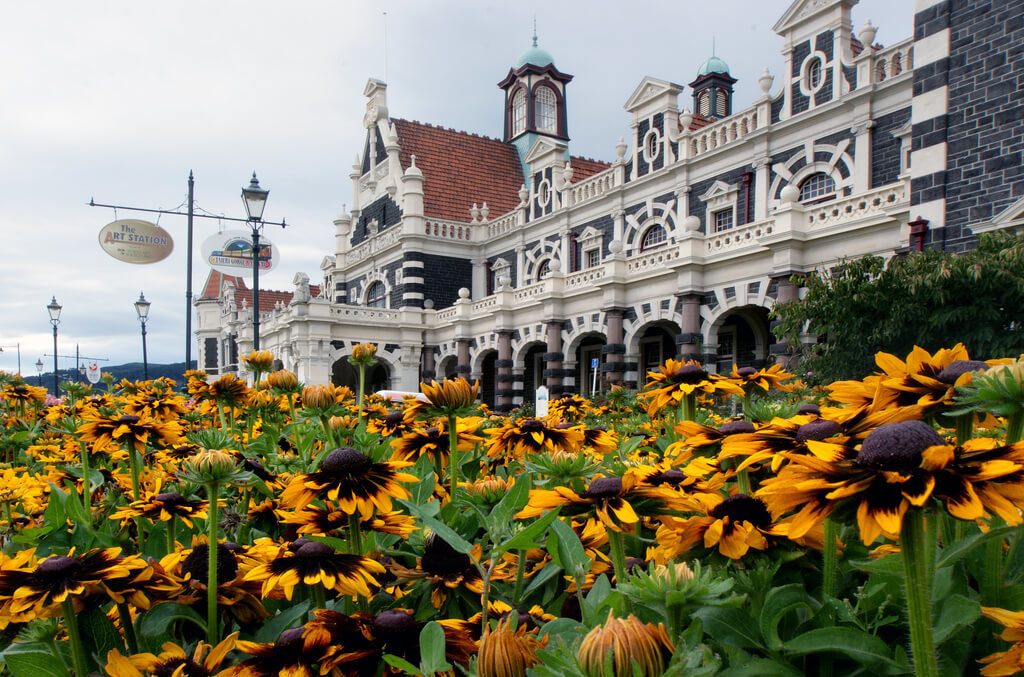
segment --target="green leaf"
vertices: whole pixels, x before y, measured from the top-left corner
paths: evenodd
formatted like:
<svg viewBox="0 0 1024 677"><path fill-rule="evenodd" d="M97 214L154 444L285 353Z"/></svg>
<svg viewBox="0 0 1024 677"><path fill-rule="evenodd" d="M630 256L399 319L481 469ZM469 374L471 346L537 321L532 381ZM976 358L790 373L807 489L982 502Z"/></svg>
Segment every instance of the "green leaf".
<svg viewBox="0 0 1024 677"><path fill-rule="evenodd" d="M551 523L552 535L556 540L555 544L562 568L575 578L581 577L589 571L593 563L582 544L579 538L569 525L560 520L556 520Z"/></svg>
<svg viewBox="0 0 1024 677"><path fill-rule="evenodd" d="M848 627L829 627L811 630L787 642L785 646L785 654L798 656L821 653L837 653L852 659L861 664L874 666L881 665L899 667L892 657L889 648L883 640L856 628Z"/></svg>
<svg viewBox="0 0 1024 677"><path fill-rule="evenodd" d="M98 608L93 608L77 616L87 653L96 656L101 666L105 661L107 655L111 649L117 649L121 652L126 651L121 635L107 616Z"/></svg>
<svg viewBox="0 0 1024 677"><path fill-rule="evenodd" d="M417 667L402 658L392 654L385 654L383 657L384 662L391 666L402 670L404 674L409 674L421 677L423 673L421 673Z"/></svg>
<svg viewBox="0 0 1024 677"><path fill-rule="evenodd" d="M68 670L58 656L54 656L52 646L42 642L14 642L3 652L2 657L8 670L13 677L64 677L68 676Z"/></svg>
<svg viewBox="0 0 1024 677"><path fill-rule="evenodd" d="M943 600L934 627L934 642L937 647L961 627L972 625L981 615L981 605L976 601L954 593Z"/></svg>
<svg viewBox="0 0 1024 677"><path fill-rule="evenodd" d="M805 673L786 663L764 658L749 660L741 666L733 667L719 673L720 677L802 677Z"/></svg>
<svg viewBox="0 0 1024 677"><path fill-rule="evenodd" d="M520 511L528 502L531 485L530 474L524 474L517 477L513 486L491 510L488 520L489 528L493 531L502 531L508 528L512 521L514 515Z"/></svg>
<svg viewBox="0 0 1024 677"><path fill-rule="evenodd" d="M953 565L982 545L992 540L1004 537L1016 531L1018 527L1004 526L991 529L986 533L977 533L962 539L949 547L943 548L936 564L937 569Z"/></svg>
<svg viewBox="0 0 1024 677"><path fill-rule="evenodd" d="M761 633L767 643L768 648L773 651L779 650L783 643L778 634L778 627L783 618L790 612L799 608L803 607L813 611L812 601L801 584L792 584L770 589L764 601L759 619L759 625Z"/></svg>
<svg viewBox="0 0 1024 677"><path fill-rule="evenodd" d="M429 674L448 671L452 668L446 660L446 642L443 628L434 620L425 625L420 634L419 639L421 658L421 667L425 673Z"/></svg>
<svg viewBox="0 0 1024 677"><path fill-rule="evenodd" d="M299 624L303 616L309 608L310 602L306 601L288 608L265 622L255 636L255 641L263 643L273 642L285 631Z"/></svg>
<svg viewBox="0 0 1024 677"><path fill-rule="evenodd" d="M206 627L205 620L189 607L175 603L167 602L156 605L143 615L138 624L139 633L144 636L158 641L158 645L171 634L169 629L172 623L179 621L188 621L196 625L205 633Z"/></svg>
<svg viewBox="0 0 1024 677"><path fill-rule="evenodd" d="M467 541L452 529L438 519L428 515L426 511L420 506L404 501L398 501L405 506L428 527L459 553L464 554L469 554L473 548L472 544Z"/></svg>
<svg viewBox="0 0 1024 677"><path fill-rule="evenodd" d="M764 643L760 632L747 610L728 608L705 607L696 611L693 615L702 621L704 630L708 635L718 642L727 646L742 649L756 648L763 649Z"/></svg>
<svg viewBox="0 0 1024 677"><path fill-rule="evenodd" d="M558 517L559 509L554 509L544 515L521 531L504 543L499 546L499 552L505 552L511 550L524 550L537 547L538 543L535 542L547 529L550 524Z"/></svg>

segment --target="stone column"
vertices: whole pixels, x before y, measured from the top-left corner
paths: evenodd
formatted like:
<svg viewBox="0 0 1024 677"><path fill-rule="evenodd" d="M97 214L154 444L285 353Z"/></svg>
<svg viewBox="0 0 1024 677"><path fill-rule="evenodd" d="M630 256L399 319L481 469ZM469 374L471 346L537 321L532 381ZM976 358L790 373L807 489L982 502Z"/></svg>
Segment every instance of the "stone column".
<svg viewBox="0 0 1024 677"><path fill-rule="evenodd" d="M619 308L612 308L605 311L607 331L606 337L607 343L602 348L602 352L605 356L605 363L603 367L605 374L605 382L608 386L615 385L622 385L625 370L623 361L625 353L623 322L624 309Z"/></svg>
<svg viewBox="0 0 1024 677"><path fill-rule="evenodd" d="M683 296L682 323L682 332L677 339L678 353L682 359L700 359L701 329L701 320L700 316L701 296L696 294L688 294Z"/></svg>
<svg viewBox="0 0 1024 677"><path fill-rule="evenodd" d="M791 280L789 274L775 279L777 282L776 303L782 303L797 300L799 296L799 286ZM792 348L785 339L770 345L768 358L765 362L770 362L773 357L775 363L787 368L792 356ZM773 320L770 326L773 330L779 321Z"/></svg>
<svg viewBox="0 0 1024 677"><path fill-rule="evenodd" d="M497 369L496 382L496 409L500 412L508 412L512 407L514 394L512 368L513 364L511 341L513 332L506 330L497 331L498 357L495 364Z"/></svg>
<svg viewBox="0 0 1024 677"><path fill-rule="evenodd" d="M457 339L457 365L455 371L456 375L469 379L471 374L470 353L470 339Z"/></svg>
<svg viewBox="0 0 1024 677"><path fill-rule="evenodd" d="M547 321L547 352L542 356L546 366L543 373L549 392L549 396L553 397L563 392L563 374L562 365L564 358L562 351L562 321L558 320Z"/></svg>
<svg viewBox="0 0 1024 677"><path fill-rule="evenodd" d="M422 350L421 361L421 382L428 382L437 378L436 373L436 368L435 355L434 351L435 347L431 345L424 345Z"/></svg>

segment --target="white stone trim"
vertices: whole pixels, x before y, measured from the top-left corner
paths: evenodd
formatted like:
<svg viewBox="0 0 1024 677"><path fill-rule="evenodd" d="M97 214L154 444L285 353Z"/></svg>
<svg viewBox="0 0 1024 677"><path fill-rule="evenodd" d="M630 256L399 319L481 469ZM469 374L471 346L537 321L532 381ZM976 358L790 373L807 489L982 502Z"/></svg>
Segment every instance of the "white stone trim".
<svg viewBox="0 0 1024 677"><path fill-rule="evenodd" d="M918 95L912 97L912 119L914 123L920 123L932 118L947 114L948 112L948 86L943 86L934 90Z"/></svg>
<svg viewBox="0 0 1024 677"><path fill-rule="evenodd" d="M911 152L911 165L916 175L923 176L946 170L947 150L947 143L940 143L916 150Z"/></svg>
<svg viewBox="0 0 1024 677"><path fill-rule="evenodd" d="M951 30L947 28L921 39L915 41L913 46L914 54L914 67L918 68L940 60L950 55L950 42Z"/></svg>

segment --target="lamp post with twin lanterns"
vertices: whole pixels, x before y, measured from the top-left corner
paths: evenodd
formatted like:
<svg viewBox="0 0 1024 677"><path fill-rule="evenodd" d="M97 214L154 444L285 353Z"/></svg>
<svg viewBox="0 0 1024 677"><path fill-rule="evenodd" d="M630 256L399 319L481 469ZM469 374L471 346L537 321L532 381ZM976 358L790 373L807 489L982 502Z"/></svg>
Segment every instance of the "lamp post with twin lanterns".
<svg viewBox="0 0 1024 677"><path fill-rule="evenodd" d="M261 188L254 171L250 184L242 189L242 195L251 229L252 243L253 302L253 350L260 350L260 344L259 325L260 321L259 286L260 232L262 228L262 217L269 191Z"/></svg>
<svg viewBox="0 0 1024 677"><path fill-rule="evenodd" d="M58 328L62 307L56 300L55 296L53 296L51 302L47 305L50 321L53 327L54 370L53 381L54 379L54 397L59 397L58 366L58 355L57 344Z"/></svg>
<svg viewBox="0 0 1024 677"><path fill-rule="evenodd" d="M143 292L140 292L140 297L134 304L135 309L141 326L142 350L143 356L144 380L149 380L148 373L148 362L146 338L146 324L151 303L145 299Z"/></svg>

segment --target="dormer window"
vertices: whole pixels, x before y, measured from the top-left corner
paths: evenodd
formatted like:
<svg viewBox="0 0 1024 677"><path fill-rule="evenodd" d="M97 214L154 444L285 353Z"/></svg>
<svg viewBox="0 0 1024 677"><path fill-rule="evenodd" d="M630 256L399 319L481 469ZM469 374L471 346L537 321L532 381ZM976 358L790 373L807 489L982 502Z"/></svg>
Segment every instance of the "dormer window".
<svg viewBox="0 0 1024 677"><path fill-rule="evenodd" d="M652 225L644 234L641 241L641 250L645 251L667 243L667 234L665 228L661 225Z"/></svg>
<svg viewBox="0 0 1024 677"><path fill-rule="evenodd" d="M514 136L522 133L526 130L527 114L527 110L526 93L524 89L520 89L513 95L512 106L512 135Z"/></svg>
<svg viewBox="0 0 1024 677"><path fill-rule="evenodd" d="M553 132L557 132L556 121L556 95L550 87L543 86L536 89L535 102L535 123L538 131Z"/></svg>
<svg viewBox="0 0 1024 677"><path fill-rule="evenodd" d="M799 199L801 203L812 204L834 198L836 190L835 186L835 182L832 177L822 172L817 172L807 177L800 185L800 195Z"/></svg>

